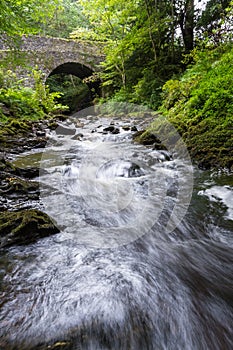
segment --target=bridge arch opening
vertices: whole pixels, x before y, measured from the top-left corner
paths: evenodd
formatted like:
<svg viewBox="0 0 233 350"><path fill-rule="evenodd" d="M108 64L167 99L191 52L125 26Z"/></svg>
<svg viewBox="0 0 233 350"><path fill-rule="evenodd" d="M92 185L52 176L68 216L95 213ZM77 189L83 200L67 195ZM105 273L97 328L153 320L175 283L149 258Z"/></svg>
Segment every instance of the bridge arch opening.
<svg viewBox="0 0 233 350"><path fill-rule="evenodd" d="M65 105L68 105L69 109L67 113L73 113L89 106L93 104L95 99L100 95L100 81L92 81L92 78L87 84L83 80L93 75L94 71L86 66L79 63L72 62L68 62L58 66L50 72L46 80L46 84L51 92L61 92L62 96L60 97L59 102Z"/></svg>

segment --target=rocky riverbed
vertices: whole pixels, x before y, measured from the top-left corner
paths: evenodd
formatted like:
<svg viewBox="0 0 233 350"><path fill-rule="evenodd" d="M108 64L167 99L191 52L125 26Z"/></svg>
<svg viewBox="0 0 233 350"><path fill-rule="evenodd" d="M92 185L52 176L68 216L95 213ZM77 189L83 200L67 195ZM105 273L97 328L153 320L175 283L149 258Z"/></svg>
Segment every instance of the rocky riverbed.
<svg viewBox="0 0 233 350"><path fill-rule="evenodd" d="M70 135L76 140L81 140L83 135L79 133L76 135L76 129L68 125L63 123L65 117L61 116L59 118L51 120L45 120L37 122L24 122L13 119L6 125L2 125L0 133L0 178L1 182L0 187L0 248L7 247L17 244L22 245L29 244L40 238L59 232L55 222L49 216L43 212L43 208L41 208L39 183L34 180L43 171L37 166L33 166L30 164L22 168L15 165L13 161L19 154L36 149L43 149L46 145L48 140L46 132L53 130L62 137L66 135ZM136 125L122 125L122 128L109 121L109 125L102 128L101 132L104 134L110 134L114 135L120 133L120 130L133 133L135 139L139 139L144 130L138 130ZM165 147L152 135L148 135L147 138L143 138L143 144L163 149ZM97 130L93 128L92 133L99 132L100 128Z"/></svg>
<svg viewBox="0 0 233 350"><path fill-rule="evenodd" d="M47 215L40 210L39 195L40 197L39 182L32 180L39 175L39 167L31 167L21 168L13 165L12 161L16 155L26 151L43 147L47 144L46 129L57 127L57 122L52 120L37 122L21 122L13 120L6 125L2 125L0 136L0 234L0 248L7 247L17 244L29 244L42 237L59 232L54 221Z"/></svg>
<svg viewBox="0 0 233 350"><path fill-rule="evenodd" d="M205 172L193 167L188 160L177 156L180 147L169 151L168 133L159 135L142 132L147 128L145 115L125 117L117 116L108 118L90 114L83 116L30 125L26 131L5 134L2 144L0 166L1 176L0 239L2 248L0 275L1 280L0 335L0 349L40 350L51 349L83 350L132 349L220 349L232 349L232 207L232 176L228 173ZM152 120L147 116L149 125Z"/></svg>

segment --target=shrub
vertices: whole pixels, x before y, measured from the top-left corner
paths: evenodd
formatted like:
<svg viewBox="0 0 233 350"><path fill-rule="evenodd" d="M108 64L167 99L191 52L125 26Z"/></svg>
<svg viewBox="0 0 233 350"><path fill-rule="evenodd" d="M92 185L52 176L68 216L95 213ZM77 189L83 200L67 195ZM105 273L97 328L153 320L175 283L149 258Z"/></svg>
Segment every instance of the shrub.
<svg viewBox="0 0 233 350"><path fill-rule="evenodd" d="M33 70L33 74L35 85L35 89L23 86L23 80L18 80L15 74L8 70L7 72L1 70L0 73L0 104L5 107L3 108L1 108L0 117L2 122L7 121L7 116L4 114L4 108L7 110L10 115L18 118L31 119L39 119L43 117L68 109L55 101L60 96L59 93L50 93L47 87L43 83L41 75L38 70Z"/></svg>

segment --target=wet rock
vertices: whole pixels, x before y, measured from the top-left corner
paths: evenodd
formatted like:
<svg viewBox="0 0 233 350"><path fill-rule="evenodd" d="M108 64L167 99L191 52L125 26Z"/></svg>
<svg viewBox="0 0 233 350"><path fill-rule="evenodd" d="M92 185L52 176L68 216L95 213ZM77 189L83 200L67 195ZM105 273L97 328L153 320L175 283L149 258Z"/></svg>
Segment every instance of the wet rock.
<svg viewBox="0 0 233 350"><path fill-rule="evenodd" d="M80 128L84 127L84 123L80 122L76 122L76 128Z"/></svg>
<svg viewBox="0 0 233 350"><path fill-rule="evenodd" d="M136 126L132 126L131 129L131 131L135 132L138 131L137 127Z"/></svg>
<svg viewBox="0 0 233 350"><path fill-rule="evenodd" d="M7 204L7 199L1 196L0 197L0 212L2 212L6 210L7 210L8 205Z"/></svg>
<svg viewBox="0 0 233 350"><path fill-rule="evenodd" d="M16 244L19 245L24 245L32 243L36 241L40 238L48 236L59 232L59 230L51 219L48 215L38 210L34 209L24 210L16 212L6 212L0 213L0 247L8 247Z"/></svg>
<svg viewBox="0 0 233 350"><path fill-rule="evenodd" d="M4 136L0 136L0 152L9 152L13 154L18 154L24 152L24 151L36 148L43 148L46 146L47 142L47 138L45 136L44 138L36 136L30 138L27 134L25 137L20 137L16 134L15 136L10 135Z"/></svg>
<svg viewBox="0 0 233 350"><path fill-rule="evenodd" d="M160 142L157 142L153 143L153 150L166 150L167 149L166 146L165 146Z"/></svg>
<svg viewBox="0 0 233 350"><path fill-rule="evenodd" d="M113 134L119 134L120 133L120 129L119 128L115 128L112 133Z"/></svg>
<svg viewBox="0 0 233 350"><path fill-rule="evenodd" d="M110 160L110 161L106 163L102 166L99 169L97 173L97 178L103 178L124 177L129 178L132 177L139 177L144 175L144 171L141 169L139 165L130 161L126 161Z"/></svg>
<svg viewBox="0 0 233 350"><path fill-rule="evenodd" d="M60 115L56 115L56 119L60 120L61 121L65 121L67 118L67 116L62 114L58 114Z"/></svg>
<svg viewBox="0 0 233 350"><path fill-rule="evenodd" d="M41 174L46 174L47 172L46 170L35 167L25 168L26 169L16 167L13 165L3 157L1 158L0 159L0 172L4 172L6 176L11 177L12 175L22 177L27 179L31 179L37 177Z"/></svg>
<svg viewBox="0 0 233 350"><path fill-rule="evenodd" d="M139 130L141 131L137 131L133 136L133 139L137 142L146 146L152 146L153 148L153 150L165 150L167 149L165 145L162 144L160 140L155 134L148 131L143 130Z"/></svg>
<svg viewBox="0 0 233 350"><path fill-rule="evenodd" d="M133 139L136 141L140 141L140 137L147 131L144 130L140 130L136 132L133 134Z"/></svg>
<svg viewBox="0 0 233 350"><path fill-rule="evenodd" d="M19 177L3 172L1 172L0 175L1 183L0 188L0 192L1 196L3 196L13 198L22 196L27 198L28 199L38 199L40 194L39 189L39 183L23 179Z"/></svg>
<svg viewBox="0 0 233 350"><path fill-rule="evenodd" d="M35 207L35 204L39 201L40 194L39 182L28 180L39 175L39 168L30 168L22 169L15 167L9 162L4 159L0 159L0 211L16 208L30 208Z"/></svg>
<svg viewBox="0 0 233 350"><path fill-rule="evenodd" d="M110 126L103 129L103 131L104 133L109 132L112 134L119 134L120 132L119 128L116 127L112 125L112 127L110 124Z"/></svg>
<svg viewBox="0 0 233 350"><path fill-rule="evenodd" d="M143 133L140 137L140 143L142 143L144 145L148 145L161 144L161 142L155 134L148 132Z"/></svg>
<svg viewBox="0 0 233 350"><path fill-rule="evenodd" d="M74 128L67 127L63 125L59 124L58 125L58 126L55 131L57 133L55 134L62 135L75 135L76 131L76 129Z"/></svg>
<svg viewBox="0 0 233 350"><path fill-rule="evenodd" d="M114 126L110 126L105 128L104 127L103 131L112 133L114 131L115 127Z"/></svg>
<svg viewBox="0 0 233 350"><path fill-rule="evenodd" d="M126 125L121 127L123 128L122 129L125 131L129 131L130 130L130 126Z"/></svg>
<svg viewBox="0 0 233 350"><path fill-rule="evenodd" d="M41 131L39 130L37 131L36 132L36 136L41 137L45 137L46 136L46 132L45 131Z"/></svg>
<svg viewBox="0 0 233 350"><path fill-rule="evenodd" d="M58 124L56 120L51 120L48 124L48 128L51 130L55 130L58 126Z"/></svg>
<svg viewBox="0 0 233 350"><path fill-rule="evenodd" d="M167 151L165 150L161 150L160 153L166 162L167 161L171 161L173 158L171 154Z"/></svg>
<svg viewBox="0 0 233 350"><path fill-rule="evenodd" d="M76 140L81 141L84 135L81 133L79 133L75 135L72 137L72 140Z"/></svg>
<svg viewBox="0 0 233 350"><path fill-rule="evenodd" d="M9 162L3 157L1 157L0 160L0 172L2 171L6 172L10 172L8 173L15 171L15 169L10 162Z"/></svg>

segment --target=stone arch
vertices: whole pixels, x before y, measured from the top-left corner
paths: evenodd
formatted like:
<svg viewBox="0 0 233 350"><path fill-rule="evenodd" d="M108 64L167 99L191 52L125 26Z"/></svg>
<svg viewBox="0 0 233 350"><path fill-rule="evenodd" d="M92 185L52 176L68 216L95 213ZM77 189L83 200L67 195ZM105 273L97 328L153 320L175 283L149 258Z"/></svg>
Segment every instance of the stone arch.
<svg viewBox="0 0 233 350"><path fill-rule="evenodd" d="M49 77L56 74L60 74L62 73L67 74L71 74L76 76L83 80L83 79L88 77L92 75L94 72L94 71L85 65L75 62L67 62L59 65L50 72L48 76Z"/></svg>

